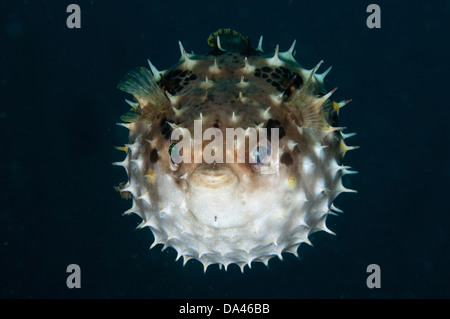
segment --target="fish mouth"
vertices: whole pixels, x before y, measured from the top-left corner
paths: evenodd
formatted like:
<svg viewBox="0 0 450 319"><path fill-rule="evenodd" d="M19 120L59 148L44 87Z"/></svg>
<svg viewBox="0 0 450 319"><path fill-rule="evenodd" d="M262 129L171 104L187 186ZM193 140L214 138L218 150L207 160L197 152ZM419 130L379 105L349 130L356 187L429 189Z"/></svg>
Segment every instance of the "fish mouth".
<svg viewBox="0 0 450 319"><path fill-rule="evenodd" d="M189 193L186 200L188 210L204 225L216 228L222 228L239 227L248 223L250 217L246 210L245 206L239 198L239 179L232 169L224 165L208 166L207 165L196 168L189 178Z"/></svg>
<svg viewBox="0 0 450 319"><path fill-rule="evenodd" d="M238 178L234 172L227 166L223 165L219 166L215 165L216 166L200 166L196 168L189 178L189 182L191 186L212 189L220 189L230 187L238 182Z"/></svg>

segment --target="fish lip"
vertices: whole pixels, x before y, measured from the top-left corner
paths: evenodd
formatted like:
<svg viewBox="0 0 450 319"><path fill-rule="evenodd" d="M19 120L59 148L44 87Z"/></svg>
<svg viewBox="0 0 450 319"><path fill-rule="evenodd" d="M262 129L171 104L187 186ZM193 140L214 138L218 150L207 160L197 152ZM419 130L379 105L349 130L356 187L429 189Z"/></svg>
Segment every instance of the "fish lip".
<svg viewBox="0 0 450 319"><path fill-rule="evenodd" d="M202 165L197 167L188 178L188 181L191 186L196 187L214 189L221 189L232 186L238 182L237 176L234 172L229 166L225 165Z"/></svg>

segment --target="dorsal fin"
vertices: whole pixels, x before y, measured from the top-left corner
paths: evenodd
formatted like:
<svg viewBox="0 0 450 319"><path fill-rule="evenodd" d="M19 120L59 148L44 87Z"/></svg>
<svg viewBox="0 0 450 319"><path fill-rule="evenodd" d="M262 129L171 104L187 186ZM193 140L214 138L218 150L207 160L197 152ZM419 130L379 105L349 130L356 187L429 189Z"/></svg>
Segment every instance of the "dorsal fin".
<svg viewBox="0 0 450 319"><path fill-rule="evenodd" d="M139 104L139 108L132 108L128 113L121 117L121 119L128 122L132 122L136 121L138 117L143 117L151 122L155 120L159 113L165 108L169 106L169 101L157 84L154 77L150 71L143 67L139 67L128 73L118 85L118 89L133 95Z"/></svg>
<svg viewBox="0 0 450 319"><path fill-rule="evenodd" d="M220 29L215 32L210 34L208 40L208 45L219 51L234 52L240 52L244 51L248 49L249 41L248 39L238 32L232 29Z"/></svg>

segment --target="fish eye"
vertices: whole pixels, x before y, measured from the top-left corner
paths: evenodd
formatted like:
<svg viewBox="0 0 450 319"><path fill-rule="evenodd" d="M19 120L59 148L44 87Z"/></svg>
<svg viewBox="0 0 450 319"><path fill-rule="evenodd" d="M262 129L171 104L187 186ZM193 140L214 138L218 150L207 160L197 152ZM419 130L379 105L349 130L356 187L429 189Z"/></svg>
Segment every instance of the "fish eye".
<svg viewBox="0 0 450 319"><path fill-rule="evenodd" d="M270 155L270 151L271 151L270 147L267 147L258 145L253 152L252 155L255 160L257 164L267 164L268 160L269 162Z"/></svg>
<svg viewBox="0 0 450 319"><path fill-rule="evenodd" d="M168 148L169 157L169 161L170 167L173 171L175 171L179 168L181 161L182 158L179 153L176 143L171 143Z"/></svg>
<svg viewBox="0 0 450 319"><path fill-rule="evenodd" d="M171 157L172 153L172 152L175 147L176 147L176 143L171 143L169 147L168 148L168 152Z"/></svg>
<svg viewBox="0 0 450 319"><path fill-rule="evenodd" d="M267 140L263 142L260 141L253 150L250 154L250 162L252 166L252 168L258 172L261 172L261 168L266 167L271 165L271 149L270 142Z"/></svg>

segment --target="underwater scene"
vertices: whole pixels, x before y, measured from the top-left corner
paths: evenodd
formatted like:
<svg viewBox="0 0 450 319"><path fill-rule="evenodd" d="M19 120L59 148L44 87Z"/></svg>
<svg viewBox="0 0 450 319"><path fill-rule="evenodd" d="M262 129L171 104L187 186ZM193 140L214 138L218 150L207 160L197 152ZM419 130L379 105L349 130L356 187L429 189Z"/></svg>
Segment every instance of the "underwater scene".
<svg viewBox="0 0 450 319"><path fill-rule="evenodd" d="M447 196L450 176L450 134L448 128L450 109L446 104L449 38L450 1L302 1L298 0L200 1L11 0L0 3L0 134L2 142L0 173L2 180L0 219L0 299L425 299L450 297L450 219Z"/></svg>

